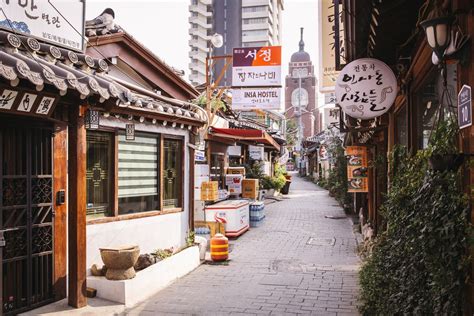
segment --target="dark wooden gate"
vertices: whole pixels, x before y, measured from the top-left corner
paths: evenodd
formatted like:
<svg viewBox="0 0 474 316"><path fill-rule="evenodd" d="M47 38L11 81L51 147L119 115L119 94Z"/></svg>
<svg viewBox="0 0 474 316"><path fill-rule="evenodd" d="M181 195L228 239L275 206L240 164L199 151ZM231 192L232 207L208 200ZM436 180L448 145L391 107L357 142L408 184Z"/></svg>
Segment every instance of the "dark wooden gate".
<svg viewBox="0 0 474 316"><path fill-rule="evenodd" d="M26 124L18 124L12 128L0 123L0 246L4 242L4 246L0 248L2 284L1 293L3 313L7 315L11 315L43 305L53 300L53 274L54 268L53 255L54 225L52 159L52 131L47 129L30 127Z"/></svg>

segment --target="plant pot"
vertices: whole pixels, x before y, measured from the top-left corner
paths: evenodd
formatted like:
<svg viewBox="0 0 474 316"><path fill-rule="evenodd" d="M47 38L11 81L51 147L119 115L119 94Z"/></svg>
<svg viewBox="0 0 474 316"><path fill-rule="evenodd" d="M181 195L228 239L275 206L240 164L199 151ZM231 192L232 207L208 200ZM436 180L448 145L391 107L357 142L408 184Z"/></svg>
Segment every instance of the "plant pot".
<svg viewBox="0 0 474 316"><path fill-rule="evenodd" d="M121 246L123 247L109 248L99 248L102 260L107 268L106 277L109 280L123 280L130 279L135 277L135 271L134 266L139 258L139 254L140 250L138 246Z"/></svg>
<svg viewBox="0 0 474 316"><path fill-rule="evenodd" d="M291 181L292 177L291 175L284 175L286 179L286 180Z"/></svg>
<svg viewBox="0 0 474 316"><path fill-rule="evenodd" d="M264 198L269 198L273 197L275 193L275 189L266 189L265 192L264 196L266 197Z"/></svg>
<svg viewBox="0 0 474 316"><path fill-rule="evenodd" d="M281 190L281 193L285 195L287 195L289 192L289 188L291 183L292 182L287 180L284 186Z"/></svg>
<svg viewBox="0 0 474 316"><path fill-rule="evenodd" d="M429 159L429 164L431 169L435 171L457 171L462 164L464 160L464 154L444 154L446 155L433 154Z"/></svg>

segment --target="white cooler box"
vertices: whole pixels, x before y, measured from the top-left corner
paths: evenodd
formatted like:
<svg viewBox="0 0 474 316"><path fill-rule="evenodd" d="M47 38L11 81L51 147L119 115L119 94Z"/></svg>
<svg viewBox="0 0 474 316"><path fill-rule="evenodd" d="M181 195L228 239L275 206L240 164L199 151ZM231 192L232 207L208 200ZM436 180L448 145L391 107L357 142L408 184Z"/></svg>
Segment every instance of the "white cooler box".
<svg viewBox="0 0 474 316"><path fill-rule="evenodd" d="M249 229L249 202L246 200L227 200L212 205L206 206L205 213L206 221L211 222L225 222L225 234L229 237L235 237L239 236Z"/></svg>

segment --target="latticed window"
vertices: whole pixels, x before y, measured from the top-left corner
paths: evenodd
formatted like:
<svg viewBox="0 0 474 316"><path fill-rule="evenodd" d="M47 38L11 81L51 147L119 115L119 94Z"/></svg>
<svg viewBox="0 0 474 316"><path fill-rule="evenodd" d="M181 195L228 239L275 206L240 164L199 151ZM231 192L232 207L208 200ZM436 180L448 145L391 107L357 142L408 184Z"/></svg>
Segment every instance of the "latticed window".
<svg viewBox="0 0 474 316"><path fill-rule="evenodd" d="M107 216L111 214L111 207L110 209L112 182L111 184L113 162L112 157L112 140L113 134L109 133L87 131L87 163L86 175L87 197L87 215L89 218Z"/></svg>
<svg viewBox="0 0 474 316"><path fill-rule="evenodd" d="M165 139L163 143L163 170L162 174L163 188L163 208L165 209L181 207L182 185L182 169L183 141L178 139Z"/></svg>

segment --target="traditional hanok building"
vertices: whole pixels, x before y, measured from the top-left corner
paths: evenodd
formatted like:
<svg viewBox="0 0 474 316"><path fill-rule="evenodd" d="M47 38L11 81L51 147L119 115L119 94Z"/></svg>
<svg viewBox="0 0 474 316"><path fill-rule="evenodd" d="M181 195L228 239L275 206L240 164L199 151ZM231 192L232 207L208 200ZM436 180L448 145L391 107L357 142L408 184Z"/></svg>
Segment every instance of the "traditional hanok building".
<svg viewBox="0 0 474 316"><path fill-rule="evenodd" d="M430 133L436 121L435 114L441 103L449 102L457 108L457 95L464 85L474 87L474 25L473 4L470 0L430 1L426 0L404 1L343 0L340 15L344 21L345 35L345 50L347 62L366 57L379 59L389 65L396 74L398 83L398 94L390 111L386 114L371 121L357 121L347 116L342 127L347 133L346 144L368 146L370 159L375 160L379 157L384 156L398 144L405 145L412 153L427 147ZM378 211L383 201L383 194L387 189L387 163L378 165L373 170L369 170L369 193L356 193L357 210L361 209L365 218L372 226L375 231L383 229L383 220ZM442 100L443 83L443 75L438 66L439 60L431 47L435 41L434 37L441 36L443 28L427 37L420 23L429 19L429 14L437 9L449 13L453 19L445 19L451 28L453 41L448 49L445 72L447 87L452 100ZM459 150L464 153L470 154L474 153L474 127L470 126L461 130L462 135ZM466 193L472 198L471 189L474 177L472 168L464 170L463 181ZM471 222L474 217L474 209L471 201ZM472 302L473 285L470 281L470 297ZM443 37L436 40L442 40L450 37ZM472 305L468 314L472 314Z"/></svg>
<svg viewBox="0 0 474 316"><path fill-rule="evenodd" d="M17 2L8 2L2 11L9 17L1 21L0 44L0 215L1 304L3 314L16 314L68 296L70 306L81 307L86 305L86 277L89 264L97 261L98 247L123 243L139 245L145 252L162 247L181 247L192 222L190 215L193 149L187 146L197 128L204 126L205 112L185 101L194 97L196 92L170 68L125 33L97 36L91 46L107 47L110 51L94 49L94 57L85 53L82 35L76 33L84 24L84 2L74 1L53 7L44 0L26 9ZM30 19L42 14L50 20Z"/></svg>

